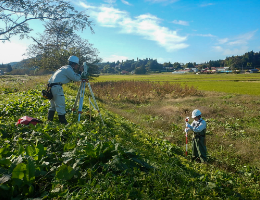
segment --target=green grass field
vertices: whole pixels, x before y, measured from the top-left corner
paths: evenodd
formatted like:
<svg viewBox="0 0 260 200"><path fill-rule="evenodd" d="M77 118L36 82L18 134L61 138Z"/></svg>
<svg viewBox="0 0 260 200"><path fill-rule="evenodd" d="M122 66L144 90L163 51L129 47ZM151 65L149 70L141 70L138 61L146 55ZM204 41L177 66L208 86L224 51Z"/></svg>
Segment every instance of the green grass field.
<svg viewBox="0 0 260 200"><path fill-rule="evenodd" d="M98 81L116 81L125 80L148 81L155 81L162 82L166 81L168 82L185 84L191 86L191 85L195 87L200 90L207 91L211 91L231 93L241 94L256 95L260 95L260 73L252 74L198 74L200 75L192 74L188 74L178 75L170 73L161 73L163 74L141 75L102 75L95 80Z"/></svg>

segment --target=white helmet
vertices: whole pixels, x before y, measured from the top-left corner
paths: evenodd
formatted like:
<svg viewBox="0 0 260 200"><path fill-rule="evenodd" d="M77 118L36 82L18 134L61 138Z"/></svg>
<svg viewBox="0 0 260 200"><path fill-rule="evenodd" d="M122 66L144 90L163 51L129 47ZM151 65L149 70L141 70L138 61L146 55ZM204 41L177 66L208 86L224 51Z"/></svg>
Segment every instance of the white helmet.
<svg viewBox="0 0 260 200"><path fill-rule="evenodd" d="M76 56L70 56L68 60L70 62L76 63L79 64L79 58Z"/></svg>
<svg viewBox="0 0 260 200"><path fill-rule="evenodd" d="M200 110L196 109L192 111L192 118L194 118L201 115L201 114Z"/></svg>

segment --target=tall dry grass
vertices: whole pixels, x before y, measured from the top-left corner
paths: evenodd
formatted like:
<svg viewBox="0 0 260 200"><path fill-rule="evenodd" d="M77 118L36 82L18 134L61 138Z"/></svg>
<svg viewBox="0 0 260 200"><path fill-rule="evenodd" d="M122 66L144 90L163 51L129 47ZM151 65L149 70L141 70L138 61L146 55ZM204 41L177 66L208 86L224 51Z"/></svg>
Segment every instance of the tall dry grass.
<svg viewBox="0 0 260 200"><path fill-rule="evenodd" d="M3 75L5 76L0 76L0 92L5 93L19 92L26 91L30 89L35 89L37 86L42 88L43 90L45 86L41 86L47 84L48 80L49 79L51 75L36 76L20 75Z"/></svg>
<svg viewBox="0 0 260 200"><path fill-rule="evenodd" d="M175 84L167 82L162 83L162 82L137 81L117 81L113 82L109 81L110 82L97 82L92 84L92 87L95 92L96 97L106 102L117 102L115 101L124 102L128 102L136 104L145 103L149 102L151 100L170 98L176 98L190 96L202 96L202 93L193 86L186 86L188 85L182 86L181 84L175 83Z"/></svg>
<svg viewBox="0 0 260 200"><path fill-rule="evenodd" d="M175 84L153 82L131 81L123 81L119 82L110 82L93 84L93 90L96 96L104 102L104 106L111 111L120 115L139 125L152 135L166 139L179 146L185 146L185 136L184 132L185 124L184 120L187 116L191 117L191 112L195 109L200 109L202 113L202 117L206 120L208 125L207 132L207 146L211 164L230 171L236 171L236 166L251 165L259 165L260 149L260 136L259 132L260 128L260 123L258 122L260 118L260 101L257 96L231 94L211 92L201 92L191 87L183 86ZM188 140L191 140L191 133Z"/></svg>

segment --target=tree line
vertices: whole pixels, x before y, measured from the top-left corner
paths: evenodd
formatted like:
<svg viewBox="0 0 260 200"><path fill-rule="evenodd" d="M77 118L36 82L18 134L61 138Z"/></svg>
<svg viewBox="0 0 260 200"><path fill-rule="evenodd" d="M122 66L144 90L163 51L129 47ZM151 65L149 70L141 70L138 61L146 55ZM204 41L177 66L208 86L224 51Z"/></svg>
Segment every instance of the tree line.
<svg viewBox="0 0 260 200"><path fill-rule="evenodd" d="M209 61L204 63L198 64L195 62L189 62L185 64L177 62L172 63L170 62L166 62L162 64L157 62L157 59L152 59L148 58L144 59L139 59L137 58L136 62L134 59L130 60L123 61L99 63L98 65L101 73L109 73L113 74L124 73L147 74L145 73L156 72L171 71L182 70L188 68L197 68L200 70L205 69L209 69L209 70L213 67L228 67L232 70L244 70L260 68L260 52L256 52L250 51L241 56L236 56L228 57L224 60Z"/></svg>
<svg viewBox="0 0 260 200"><path fill-rule="evenodd" d="M157 62L157 59L146 58L146 59L129 60L125 60L114 62L99 62L101 58L94 60L95 64L91 68L91 74L107 73L114 74L123 74L132 73L136 74L157 73L168 71L172 71L181 70L188 68L198 68L198 70L206 69L210 69L213 67L228 67L232 70L246 70L260 68L260 52L256 52L250 51L241 56L236 56L228 57L224 60L209 61L204 63L198 64L194 62L189 62L185 64L177 62L172 63L170 62L166 62L162 64ZM29 48L35 55L35 57L30 59L24 60L13 66L17 68L18 65L20 69L15 69L11 72L10 67L6 72L10 72L13 74L23 74L24 71L27 74L36 75L40 75L46 73L50 73L57 68L61 67L61 61L64 66L67 62L67 58L70 54L70 52L64 49L57 49L55 54L53 48L50 55L49 51L43 51L40 45L38 43L33 45ZM93 54L94 53L93 57L97 58L97 52L94 48ZM77 52L73 52L74 54L79 56L82 60L87 59L77 54ZM28 71L29 66L34 72ZM86 42L85 47L89 46L90 44ZM81 40L81 44L85 44ZM45 41L43 38L41 41ZM91 56L88 53L87 56ZM60 44L55 44L58 46Z"/></svg>
<svg viewBox="0 0 260 200"><path fill-rule="evenodd" d="M2 64L0 66L0 73L1 75L5 73L3 72L7 72L7 73L12 71L12 66L9 64L4 64L6 65Z"/></svg>

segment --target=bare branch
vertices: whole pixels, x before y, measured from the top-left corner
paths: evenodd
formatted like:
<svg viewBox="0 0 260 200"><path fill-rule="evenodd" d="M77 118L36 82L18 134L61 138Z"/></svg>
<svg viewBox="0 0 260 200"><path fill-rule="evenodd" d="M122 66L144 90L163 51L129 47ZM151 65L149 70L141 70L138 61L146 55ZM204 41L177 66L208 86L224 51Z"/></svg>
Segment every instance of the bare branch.
<svg viewBox="0 0 260 200"><path fill-rule="evenodd" d="M75 30L83 30L88 26L93 34L94 32L91 26L93 22L89 21L89 16L83 12L79 12L69 3L65 0L60 0L56 1L52 0L11 0L9 1L0 1L0 19L6 26L0 29L0 40L8 40L14 35L24 35L29 34L32 30L27 23L32 20L42 20L40 21L49 20L64 20L71 19L71 24Z"/></svg>

